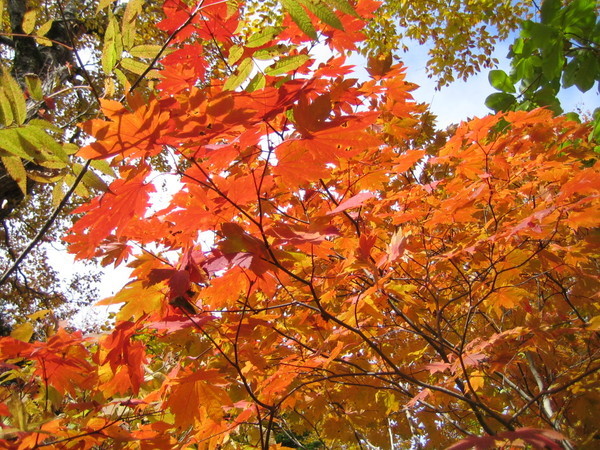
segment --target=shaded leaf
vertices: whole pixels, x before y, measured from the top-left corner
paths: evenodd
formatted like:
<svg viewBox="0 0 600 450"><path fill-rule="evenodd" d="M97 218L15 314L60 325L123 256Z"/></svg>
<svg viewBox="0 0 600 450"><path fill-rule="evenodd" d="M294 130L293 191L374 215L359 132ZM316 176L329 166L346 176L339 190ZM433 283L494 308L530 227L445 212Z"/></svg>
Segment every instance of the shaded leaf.
<svg viewBox="0 0 600 450"><path fill-rule="evenodd" d="M513 95L506 93L502 92L500 93L494 93L488 96L485 101L485 105L489 108L495 111L502 111L509 110L515 102L515 98Z"/></svg>

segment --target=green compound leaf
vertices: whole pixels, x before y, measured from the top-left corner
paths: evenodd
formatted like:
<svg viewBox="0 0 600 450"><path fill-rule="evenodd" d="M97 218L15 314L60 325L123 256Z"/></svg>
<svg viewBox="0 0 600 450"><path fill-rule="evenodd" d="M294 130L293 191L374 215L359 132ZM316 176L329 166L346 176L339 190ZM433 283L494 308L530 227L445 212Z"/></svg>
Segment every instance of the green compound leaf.
<svg viewBox="0 0 600 450"><path fill-rule="evenodd" d="M278 27L268 26L259 32L251 36L246 43L246 47L251 48L259 47L266 44L271 41L282 31L282 27Z"/></svg>
<svg viewBox="0 0 600 450"><path fill-rule="evenodd" d="M234 90L238 87L248 78L252 71L254 64L251 58L245 58L238 66L237 71L233 75L228 78L224 85L224 90Z"/></svg>
<svg viewBox="0 0 600 450"><path fill-rule="evenodd" d="M281 75L292 71L298 68L304 64L309 59L309 55L296 55L282 58L275 63L271 66L265 69L265 74L273 76L276 75Z"/></svg>
<svg viewBox="0 0 600 450"><path fill-rule="evenodd" d="M292 19L304 33L312 39L317 39L317 34L315 29L308 15L301 5L294 0L279 0L283 7L290 15Z"/></svg>
<svg viewBox="0 0 600 450"><path fill-rule="evenodd" d="M305 6L305 7L323 22L328 25L334 28L338 29L343 30L343 26L341 22L333 10L328 7L324 2L320 1L302 0L298 0L298 2Z"/></svg>

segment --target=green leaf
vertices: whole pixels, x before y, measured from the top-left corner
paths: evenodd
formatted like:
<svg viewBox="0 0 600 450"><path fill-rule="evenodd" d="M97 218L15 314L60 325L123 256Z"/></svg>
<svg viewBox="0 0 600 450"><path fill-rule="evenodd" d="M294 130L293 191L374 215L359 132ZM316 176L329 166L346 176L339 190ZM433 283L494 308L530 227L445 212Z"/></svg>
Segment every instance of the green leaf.
<svg viewBox="0 0 600 450"><path fill-rule="evenodd" d="M90 164L91 167L98 170L104 174L112 177L116 177L116 175L114 171L110 166L109 162L106 160L92 160Z"/></svg>
<svg viewBox="0 0 600 450"><path fill-rule="evenodd" d="M555 40L547 45L542 54L542 72L545 78L551 80L559 78L562 72L565 63L565 59L562 47L563 45L561 41Z"/></svg>
<svg viewBox="0 0 600 450"><path fill-rule="evenodd" d="M360 16L356 11L352 5L346 0L327 0L327 3L334 6L336 9L345 13L356 17L360 17Z"/></svg>
<svg viewBox="0 0 600 450"><path fill-rule="evenodd" d="M13 117L17 124L18 125L22 125L26 119L26 103L24 94L18 84L6 71L2 71L2 86L11 107Z"/></svg>
<svg viewBox="0 0 600 450"><path fill-rule="evenodd" d="M485 101L485 105L489 108L495 111L504 111L509 110L516 100L514 96L510 94L502 92L494 93L488 96Z"/></svg>
<svg viewBox="0 0 600 450"><path fill-rule="evenodd" d="M488 77L490 84L496 89L503 92L513 93L516 92L514 85L509 76L502 70L493 70L489 73Z"/></svg>
<svg viewBox="0 0 600 450"><path fill-rule="evenodd" d="M292 71L298 68L311 58L307 55L295 55L293 56L283 57L269 67L265 69L265 74L273 76L278 75L284 74Z"/></svg>
<svg viewBox="0 0 600 450"><path fill-rule="evenodd" d="M16 128L7 128L3 129L0 129L0 149L10 154L27 160L34 161L35 157L34 148L19 136Z"/></svg>
<svg viewBox="0 0 600 450"><path fill-rule="evenodd" d="M14 118L10 102L6 94L2 88L0 88L0 124L5 126L9 126L14 122Z"/></svg>
<svg viewBox="0 0 600 450"><path fill-rule="evenodd" d="M593 33L594 28L598 16L596 12L597 5L597 1L591 0L574 0L565 7L564 16L564 33L580 37L584 37Z"/></svg>
<svg viewBox="0 0 600 450"><path fill-rule="evenodd" d="M231 75L227 80L224 85L224 90L234 90L242 84L249 76L254 66L252 58L245 58L238 66L235 74Z"/></svg>
<svg viewBox="0 0 600 450"><path fill-rule="evenodd" d="M528 20L523 23L521 33L522 36L531 38L531 42L535 47L545 51L549 48L556 45L557 41L561 41L558 30L551 26L544 24L535 22Z"/></svg>
<svg viewBox="0 0 600 450"><path fill-rule="evenodd" d="M44 37L50 30L53 24L53 20L48 20L38 28L35 37L36 42L41 45L48 46L53 46L52 41L49 39Z"/></svg>
<svg viewBox="0 0 600 450"><path fill-rule="evenodd" d="M125 69L128 70L137 75L141 75L148 68L148 64L136 60L132 58L125 58L120 61L120 66Z"/></svg>
<svg viewBox="0 0 600 450"><path fill-rule="evenodd" d="M266 80L263 74L259 72L252 78L245 90L248 92L252 92L256 90L264 88L266 84Z"/></svg>
<svg viewBox="0 0 600 450"><path fill-rule="evenodd" d="M162 47L161 45L138 45L133 47L128 51L131 56L138 58L146 58L150 59L154 58L158 54Z"/></svg>
<svg viewBox="0 0 600 450"><path fill-rule="evenodd" d="M301 5L294 0L279 0L283 7L289 14L292 19L305 34L312 39L317 40L317 34L308 15Z"/></svg>
<svg viewBox="0 0 600 450"><path fill-rule="evenodd" d="M599 80L600 76L600 63L593 53L590 51L580 51L576 57L566 65L563 75L563 86L568 87L574 84L582 92L586 92L594 87L595 82Z"/></svg>
<svg viewBox="0 0 600 450"><path fill-rule="evenodd" d="M0 156L1 160L4 167L12 179L16 182L23 194L26 194L27 188L27 174L23 164L21 158L16 156Z"/></svg>
<svg viewBox="0 0 600 450"><path fill-rule="evenodd" d="M32 98L37 101L42 101L43 97L42 84L40 79L37 75L33 74L25 74L25 81L27 90Z"/></svg>
<svg viewBox="0 0 600 450"><path fill-rule="evenodd" d="M252 35L248 40L245 47L252 48L259 47L266 44L271 41L282 31L282 27L278 27L268 26L259 32ZM231 50L230 55L231 57Z"/></svg>
<svg viewBox="0 0 600 450"><path fill-rule="evenodd" d="M581 123L581 120L578 114L574 112L569 112L565 114L565 117L568 118L568 119L578 123Z"/></svg>
<svg viewBox="0 0 600 450"><path fill-rule="evenodd" d="M117 61L120 57L122 52L122 44L120 32L118 24L112 13L109 13L109 19L104 38L104 42L101 59L102 70L107 74L111 73Z"/></svg>
<svg viewBox="0 0 600 450"><path fill-rule="evenodd" d="M244 52L244 48L240 46L236 45L234 45L229 49L229 53L227 61L228 64L231 65L235 64L242 56Z"/></svg>
<svg viewBox="0 0 600 450"><path fill-rule="evenodd" d="M560 11L562 7L562 0L544 0L541 7L541 19L542 23L548 24L554 21Z"/></svg>
<svg viewBox="0 0 600 450"><path fill-rule="evenodd" d="M341 22L333 10L328 7L325 2L319 1L317 0L316 2L309 0L296 0L303 5L324 23L334 28L338 29L343 30L343 26Z"/></svg>
<svg viewBox="0 0 600 450"><path fill-rule="evenodd" d="M87 170L82 178L82 182L88 187L104 192L108 191L108 185L96 174L92 170ZM82 164L73 164L73 171L76 175L80 174L83 168Z"/></svg>
<svg viewBox="0 0 600 450"><path fill-rule="evenodd" d="M278 56L287 53L288 49L287 46L281 44L276 46L270 47L256 51L252 56L255 59L264 60L268 60L273 59Z"/></svg>
<svg viewBox="0 0 600 450"><path fill-rule="evenodd" d="M553 111L557 115L562 113L563 111L560 105L560 103L557 97L558 92L558 88L556 89L549 85L545 85L540 89L535 92L531 98L537 105L542 107L546 107Z"/></svg>

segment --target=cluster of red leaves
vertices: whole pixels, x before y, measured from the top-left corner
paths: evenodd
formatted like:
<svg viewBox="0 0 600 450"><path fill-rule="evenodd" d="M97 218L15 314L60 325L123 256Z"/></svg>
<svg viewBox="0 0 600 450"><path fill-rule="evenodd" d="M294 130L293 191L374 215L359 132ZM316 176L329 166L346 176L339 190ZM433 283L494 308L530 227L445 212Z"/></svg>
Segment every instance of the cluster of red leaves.
<svg viewBox="0 0 600 450"><path fill-rule="evenodd" d="M79 258L101 257L106 265L127 260L133 269L130 284L103 304L122 303L113 332L92 340L60 331L47 342L29 344L10 339L0 340L0 357L23 366L13 369L16 378L38 386L30 395L42 409L33 428L13 430L18 440L0 442L20 448L53 443L87 449L104 442L163 448L269 445L276 430L299 435L309 431L314 438L335 446L362 440L383 448L395 442L428 441L438 448L467 436L487 433L482 442L472 437L455 448L508 441L550 445L562 439L584 440L596 432L593 412L587 405L596 398L600 363L597 333L599 171L583 126L541 110L494 115L462 124L441 150L416 148L422 107L413 102L401 67L384 68L365 83L348 78L343 56L313 69L310 59L294 74L266 75L263 89L227 91L220 83L193 87L205 72L184 57L165 66L166 82L152 98L129 97L126 106L104 102L105 119L88 122L83 128L97 139L79 153L86 158L114 158L121 175L105 194L79 209L83 215L66 238ZM224 2L207 2L203 20L191 21L180 42L206 26L227 52L237 16L227 12ZM152 210L149 194L154 191L151 157L162 151L174 160L172 178L183 185L164 209ZM174 32L194 13L180 2L168 0L169 16L160 26ZM356 37L357 17L340 14L350 34L334 31L330 41L347 49ZM14 416L17 403L5 396L0 413ZM355 9L368 17L372 2L358 2ZM214 246L200 245L208 232L214 237ZM169 78L171 72L191 71L185 77ZM47 399L63 413L51 414Z"/></svg>

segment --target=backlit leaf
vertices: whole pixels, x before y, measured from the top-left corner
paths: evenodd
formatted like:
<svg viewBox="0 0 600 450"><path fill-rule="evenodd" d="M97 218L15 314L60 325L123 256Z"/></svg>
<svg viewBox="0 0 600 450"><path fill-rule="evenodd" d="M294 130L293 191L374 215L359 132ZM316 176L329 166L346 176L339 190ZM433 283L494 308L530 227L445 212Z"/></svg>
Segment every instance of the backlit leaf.
<svg viewBox="0 0 600 450"><path fill-rule="evenodd" d="M21 125L25 122L26 116L26 104L24 95L17 82L9 75L7 71L3 70L1 78L2 82L2 87L11 109L13 118L16 121L17 125Z"/></svg>
<svg viewBox="0 0 600 450"><path fill-rule="evenodd" d="M291 18L306 35L312 39L317 39L317 34L315 29L308 15L305 11L302 6L294 0L279 0L285 10L289 13Z"/></svg>
<svg viewBox="0 0 600 450"><path fill-rule="evenodd" d="M23 194L27 194L27 174L23 165L21 158L16 156L1 156L2 163L8 174L17 184L21 190Z"/></svg>
<svg viewBox="0 0 600 450"><path fill-rule="evenodd" d="M307 55L294 55L296 56L281 57L277 62L270 66L265 69L265 74L273 76L285 74L297 69L311 58Z"/></svg>
<svg viewBox="0 0 600 450"><path fill-rule="evenodd" d="M281 32L282 28L280 27L265 27L265 28L254 34L249 38L245 45L246 47L251 48L259 47L264 45L270 42Z"/></svg>
<svg viewBox="0 0 600 450"><path fill-rule="evenodd" d="M29 342L34 332L34 328L32 324L28 322L23 323L15 327L10 334L12 338L17 339L24 342Z"/></svg>
<svg viewBox="0 0 600 450"><path fill-rule="evenodd" d="M493 70L489 72L488 77L491 85L498 90L503 92L512 93L516 92L514 85L509 76L502 70Z"/></svg>
<svg viewBox="0 0 600 450"><path fill-rule="evenodd" d="M332 9L330 9L326 2L320 0L316 1L310 0L297 0L300 4L304 6L317 17L326 24L334 28L338 29L343 30L343 26L341 22L337 16Z"/></svg>
<svg viewBox="0 0 600 450"><path fill-rule="evenodd" d="M22 26L24 33L29 34L33 32L35 25L36 21L37 11L36 9L30 9L25 12L23 19Z"/></svg>
<svg viewBox="0 0 600 450"><path fill-rule="evenodd" d="M224 85L224 89L229 90L234 90L240 86L250 75L254 67L254 64L251 58L246 58L239 64L236 70L236 73L230 76L227 80Z"/></svg>

